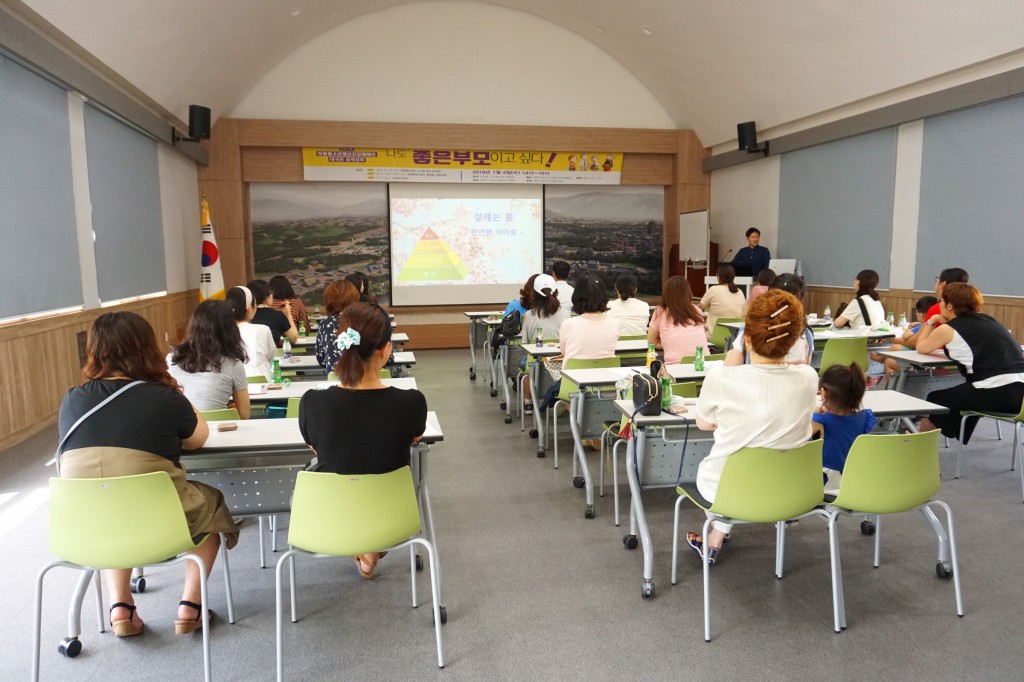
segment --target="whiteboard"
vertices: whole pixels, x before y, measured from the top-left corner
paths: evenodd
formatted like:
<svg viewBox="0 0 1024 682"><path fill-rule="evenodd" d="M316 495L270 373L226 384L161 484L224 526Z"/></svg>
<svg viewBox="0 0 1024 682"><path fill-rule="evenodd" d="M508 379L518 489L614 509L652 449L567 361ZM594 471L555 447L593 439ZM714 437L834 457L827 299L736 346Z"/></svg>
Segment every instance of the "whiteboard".
<svg viewBox="0 0 1024 682"><path fill-rule="evenodd" d="M702 261L707 262L709 257L709 214L707 210L679 214L679 261Z"/></svg>

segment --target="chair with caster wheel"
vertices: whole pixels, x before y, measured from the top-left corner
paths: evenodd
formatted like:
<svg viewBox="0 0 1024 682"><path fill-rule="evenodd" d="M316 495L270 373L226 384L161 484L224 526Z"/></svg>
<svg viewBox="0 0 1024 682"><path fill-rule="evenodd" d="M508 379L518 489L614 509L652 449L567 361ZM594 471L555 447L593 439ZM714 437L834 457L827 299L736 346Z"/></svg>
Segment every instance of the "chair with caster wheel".
<svg viewBox="0 0 1024 682"><path fill-rule="evenodd" d="M59 559L44 567L37 576L35 587L32 674L31 680L39 680L43 584L47 573L57 566L79 569L82 573L70 607L68 636L58 648L67 657L75 657L82 648L79 641L81 604L89 584L95 577L101 632L105 630L98 570L142 566L155 566L191 561L197 565L201 578L201 616L206 620L208 607L207 570L203 560L190 552L205 541L206 535L197 543L193 541L177 490L165 471L137 475L103 478L50 478L51 499L49 549ZM226 547L223 536L220 553L224 572L229 622L234 622L230 577ZM202 628L205 680L211 680L209 628ZM134 510L130 515L123 512L127 509Z"/></svg>
<svg viewBox="0 0 1024 682"><path fill-rule="evenodd" d="M283 680L283 574L286 563L290 569L291 621L297 621L295 574L295 557L343 557L409 547L413 607L417 607L415 546L425 549L430 573L438 668L444 668L441 626L448 618L440 603L440 590L436 552L432 543L419 535L423 529L411 469L407 466L392 472L372 475L343 475L303 471L296 478L288 537L289 549L278 561L276 571L276 636L277 680ZM325 518L333 519L331 524L322 523Z"/></svg>
<svg viewBox="0 0 1024 682"><path fill-rule="evenodd" d="M973 418L987 418L996 420L997 432L1001 440L1001 434L998 430L999 425L1004 422L1012 425L1014 431L1013 448L1011 452L1010 470L1013 471L1015 464L1015 459L1020 470L1022 493L1024 497L1024 467L1021 463L1022 456L1021 451L1020 427L1024 421L1024 405L1017 414L974 411L961 411L961 425L955 477L959 479L961 458L963 453L963 443L965 430L968 419Z"/></svg>
<svg viewBox="0 0 1024 682"><path fill-rule="evenodd" d="M854 441L845 464L838 493L834 500L829 500L825 508L829 525L834 585L838 585L836 604L835 627L837 632L846 625L838 542L837 520L840 515L860 516L866 514L874 517L874 567L879 568L882 533L880 515L920 510L938 534L942 528L930 508L935 505L945 511L949 539L938 535L940 549L936 570L939 578L953 578L957 615L964 616L954 525L951 509L943 502L933 498L941 487L938 451L939 430L913 434L863 434ZM949 556L945 556L947 541Z"/></svg>
<svg viewBox="0 0 1024 682"><path fill-rule="evenodd" d="M769 448L743 448L729 456L724 465L714 502L710 502L701 496L695 483L684 483L678 487L674 513L671 582L676 584L679 535L680 504L687 499L706 512L707 518L703 526L702 537L706 538L713 519L732 523L772 523L776 525L776 576L782 579L786 521L813 515L824 517L825 513L819 506L823 503L822 440L815 440L789 450ZM710 641L710 607L708 547L705 543L703 561L704 603L704 641ZM833 583L834 598L837 589Z"/></svg>

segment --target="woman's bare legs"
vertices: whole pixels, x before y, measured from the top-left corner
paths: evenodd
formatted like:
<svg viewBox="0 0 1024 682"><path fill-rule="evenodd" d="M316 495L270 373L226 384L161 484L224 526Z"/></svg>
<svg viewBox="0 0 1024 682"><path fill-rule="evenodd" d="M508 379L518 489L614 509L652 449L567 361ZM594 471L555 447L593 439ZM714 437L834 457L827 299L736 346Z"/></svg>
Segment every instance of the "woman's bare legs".
<svg viewBox="0 0 1024 682"><path fill-rule="evenodd" d="M186 567L185 584L181 599L187 601L198 604L201 602L201 589L199 569L194 562L188 561ZM214 532L197 548L192 552L203 560L207 568L207 578L211 571L220 546L220 536ZM197 616L196 609L179 604L177 618L184 620L194 620Z"/></svg>

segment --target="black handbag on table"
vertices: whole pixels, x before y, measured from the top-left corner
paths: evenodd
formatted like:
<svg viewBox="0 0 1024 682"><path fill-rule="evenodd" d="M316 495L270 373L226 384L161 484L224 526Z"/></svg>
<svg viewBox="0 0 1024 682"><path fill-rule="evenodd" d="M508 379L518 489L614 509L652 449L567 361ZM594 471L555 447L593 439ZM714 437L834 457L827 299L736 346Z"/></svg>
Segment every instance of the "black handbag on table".
<svg viewBox="0 0 1024 682"><path fill-rule="evenodd" d="M661 382L657 375L659 374L662 362L656 361L651 365L651 374L636 373L632 376L633 398L633 404L637 414L644 416L657 416L661 414L662 397Z"/></svg>

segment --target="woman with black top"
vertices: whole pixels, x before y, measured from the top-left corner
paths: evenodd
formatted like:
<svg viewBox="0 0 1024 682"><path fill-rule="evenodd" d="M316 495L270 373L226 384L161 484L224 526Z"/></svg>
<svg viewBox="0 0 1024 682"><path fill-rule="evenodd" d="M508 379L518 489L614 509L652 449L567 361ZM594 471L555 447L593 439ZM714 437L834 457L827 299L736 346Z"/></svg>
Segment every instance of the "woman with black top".
<svg viewBox="0 0 1024 682"><path fill-rule="evenodd" d="M378 374L392 353L390 318L380 306L355 302L340 314L336 344L342 353L334 368L340 383L325 390L309 391L300 399L299 424L304 440L317 455L317 470L348 475L382 474L410 465L410 448L425 431L427 407L423 394L416 390L405 390L384 386ZM360 574L365 579L373 579L380 552L353 556Z"/></svg>
<svg viewBox="0 0 1024 682"><path fill-rule="evenodd" d="M271 331L275 345L280 348L282 344L282 336L286 336L293 345L298 341L298 331L292 316L290 303L286 303L283 312L272 308L274 297L268 283L262 280L252 280L246 285L253 295L257 308L256 312L251 321L252 323L267 326Z"/></svg>
<svg viewBox="0 0 1024 682"><path fill-rule="evenodd" d="M86 383L71 389L63 400L59 415L59 435L63 444L58 463L62 478L96 478L166 471L176 486L192 536L210 534L195 552L211 570L221 542L217 533L226 533L228 548L235 546L239 533L218 489L187 480L179 460L183 450L192 450L203 446L209 433L207 423L182 393L169 373L152 327L141 316L127 311L101 314L92 325L87 342ZM111 599L110 618L112 629L119 638L141 634L144 626L136 610L130 587L132 568L105 571ZM197 565L187 562L184 587L175 622L175 632L182 635L200 629L200 580ZM72 429L87 412L134 381L145 382L132 386Z"/></svg>
<svg viewBox="0 0 1024 682"><path fill-rule="evenodd" d="M980 312L984 298L974 286L966 283L949 283L942 289L939 313L924 321L918 336L917 351L928 354L942 347L947 356L956 363L966 382L955 387L931 392L927 397L928 401L949 408L949 414L931 416L921 420L920 431L939 428L946 437L959 438L960 418L959 411L964 410L1018 414L1024 402L1024 355L1019 344L1002 323ZM965 426L963 443L967 444L979 419L972 416Z"/></svg>

